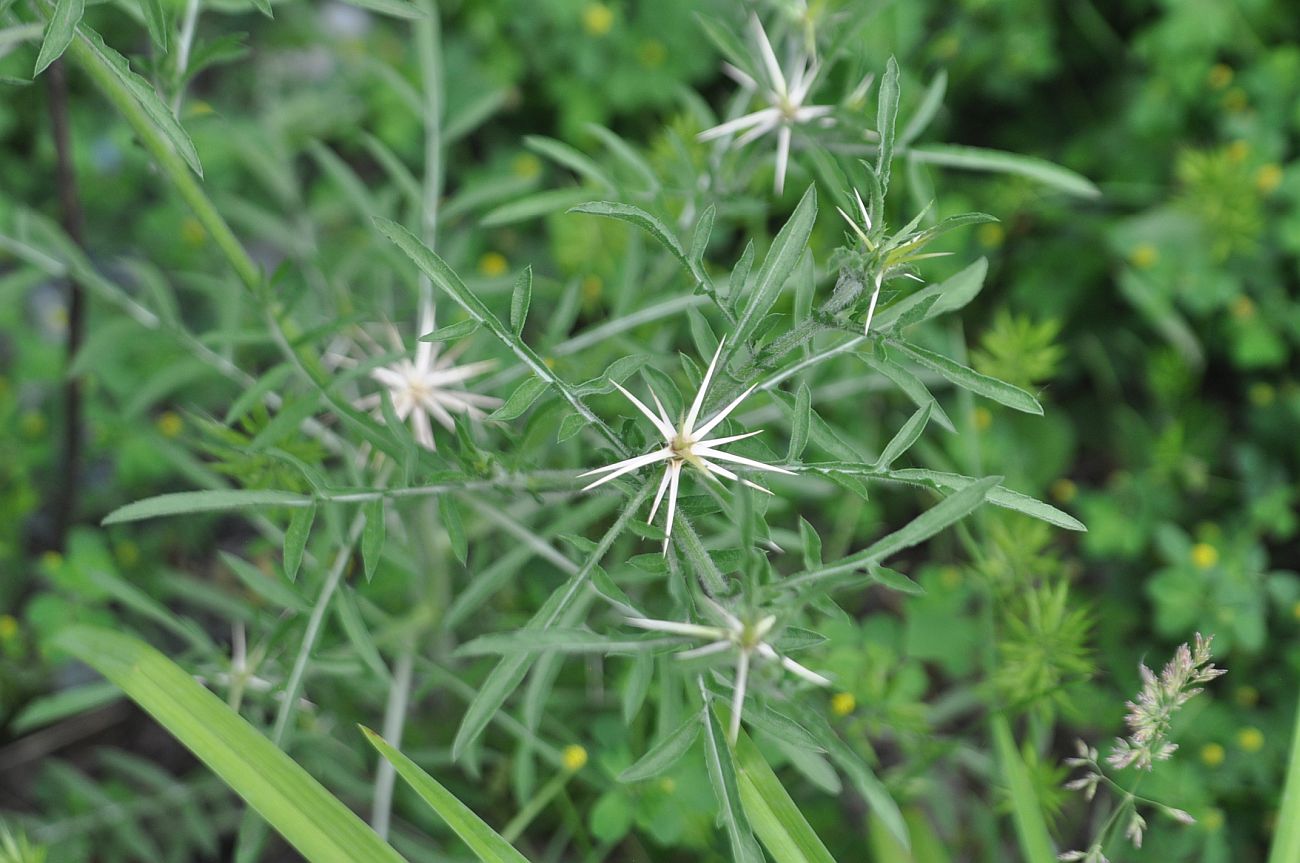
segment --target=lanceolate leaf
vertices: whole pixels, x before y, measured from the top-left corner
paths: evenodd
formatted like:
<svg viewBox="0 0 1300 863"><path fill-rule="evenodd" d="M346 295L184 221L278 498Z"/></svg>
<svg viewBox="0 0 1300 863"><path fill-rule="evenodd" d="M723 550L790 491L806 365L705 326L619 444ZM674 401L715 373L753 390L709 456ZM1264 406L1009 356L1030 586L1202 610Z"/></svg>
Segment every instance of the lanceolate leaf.
<svg viewBox="0 0 1300 863"><path fill-rule="evenodd" d="M510 313L510 320L511 328L516 336L521 336L531 302L533 277L531 266L526 266L516 281L512 294Z"/></svg>
<svg viewBox="0 0 1300 863"><path fill-rule="evenodd" d="M627 783L643 781L658 775L672 767L689 749L699 735L701 728L701 716L691 715L682 724L658 741L638 760L619 774L619 781Z"/></svg>
<svg viewBox="0 0 1300 863"><path fill-rule="evenodd" d="M1082 175L1043 159L1001 151L967 146L932 144L912 148L908 151L910 156L917 161L965 169L1020 174L1067 193L1083 197L1095 197L1101 194L1096 185Z"/></svg>
<svg viewBox="0 0 1300 863"><path fill-rule="evenodd" d="M910 418L887 445L877 460L876 465L881 468L886 468L913 445L923 432L931 414L931 405L925 405Z"/></svg>
<svg viewBox="0 0 1300 863"><path fill-rule="evenodd" d="M570 208L569 212L582 213L603 216L628 222L646 231L674 255L692 275L697 275L697 268L688 257L680 242L670 229L659 219L642 209L633 205L615 202L601 201L590 201Z"/></svg>
<svg viewBox="0 0 1300 863"><path fill-rule="evenodd" d="M830 582L837 577L863 569L874 563L879 563L902 550L919 544L970 513L984 501L989 491L1002 480L995 476L977 480L929 509L900 529L878 540L866 549L830 564L794 575L774 585L776 590L804 590L815 584Z"/></svg>
<svg viewBox="0 0 1300 863"><path fill-rule="evenodd" d="M195 681L193 677L150 646L122 633L93 627L74 626L60 632L55 643L108 678L190 750L265 819L311 863L401 863L404 859L320 784L218 698Z"/></svg>
<svg viewBox="0 0 1300 863"><path fill-rule="evenodd" d="M1043 412L1042 406L1033 396L1021 389L1005 382L979 373L947 357L909 343L892 339L890 344L898 348L921 364L940 374L956 385L1019 411L1040 416Z"/></svg>
<svg viewBox="0 0 1300 863"><path fill-rule="evenodd" d="M877 129L880 137L876 171L881 196L885 195L888 190L895 138L895 129L900 91L899 79L900 75L899 67L895 58L891 56L887 63L886 71L881 82L878 101Z"/></svg>
<svg viewBox="0 0 1300 863"><path fill-rule="evenodd" d="M430 807L459 836L482 863L528 863L527 859L450 792L416 764L373 731L362 726L363 733L380 754Z"/></svg>
<svg viewBox="0 0 1300 863"><path fill-rule="evenodd" d="M40 75L48 66L62 55L74 37L78 25L84 12L84 0L58 0L45 31L45 35L32 76Z"/></svg>
<svg viewBox="0 0 1300 863"><path fill-rule="evenodd" d="M167 38L168 34L167 23L161 0L140 0L141 11L144 17L151 39L158 48L165 52L167 48Z"/></svg>
<svg viewBox="0 0 1300 863"><path fill-rule="evenodd" d="M806 248L817 214L816 184L809 186L790 218L778 233L748 291L748 295L726 352L729 358L738 347L746 343L777 300L781 290ZM740 286L732 285L732 302L738 305L744 298L739 295Z"/></svg>
<svg viewBox="0 0 1300 863"><path fill-rule="evenodd" d="M166 494L138 501L119 508L104 518L102 524L106 525L158 517L200 512L271 506L307 507L312 505L312 498L291 492L267 490L211 490Z"/></svg>
<svg viewBox="0 0 1300 863"><path fill-rule="evenodd" d="M726 741L725 733L713 710L707 707L700 718L703 726L706 764L719 809L718 816L726 831L731 851L732 863L764 863L763 853L754 836L741 802L732 752ZM704 684L700 681L700 690L704 692Z"/></svg>

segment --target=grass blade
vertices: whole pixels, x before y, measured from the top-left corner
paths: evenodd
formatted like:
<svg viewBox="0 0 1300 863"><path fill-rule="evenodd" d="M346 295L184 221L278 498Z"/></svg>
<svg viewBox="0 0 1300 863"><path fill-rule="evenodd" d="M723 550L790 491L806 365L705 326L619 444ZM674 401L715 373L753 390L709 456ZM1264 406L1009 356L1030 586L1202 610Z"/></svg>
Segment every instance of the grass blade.
<svg viewBox="0 0 1300 863"><path fill-rule="evenodd" d="M397 772L467 845L482 863L528 863L526 858L450 792L416 764L370 729L362 727L363 733L384 759L394 766Z"/></svg>
<svg viewBox="0 0 1300 863"><path fill-rule="evenodd" d="M403 859L319 783L218 698L154 648L127 635L95 627L73 626L60 632L55 643L108 678L190 750L263 817L311 863L401 863Z"/></svg>

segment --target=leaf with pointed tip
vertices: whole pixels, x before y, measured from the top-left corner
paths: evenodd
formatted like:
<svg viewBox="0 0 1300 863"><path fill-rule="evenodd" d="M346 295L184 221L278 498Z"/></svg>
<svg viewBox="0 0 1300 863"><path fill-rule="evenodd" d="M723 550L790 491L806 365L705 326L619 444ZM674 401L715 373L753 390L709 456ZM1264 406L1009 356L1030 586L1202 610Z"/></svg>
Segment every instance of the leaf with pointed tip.
<svg viewBox="0 0 1300 863"><path fill-rule="evenodd" d="M84 13L84 0L58 0L50 17L32 77L39 75L52 63L62 55L76 34L76 28Z"/></svg>
<svg viewBox="0 0 1300 863"><path fill-rule="evenodd" d="M702 718L707 770L719 808L718 817L726 831L731 851L732 863L764 863L763 853L756 840L742 804L732 752L726 741L725 733L713 710L706 706ZM704 683L699 680L700 689L704 691Z"/></svg>
<svg viewBox="0 0 1300 863"><path fill-rule="evenodd" d="M405 0L344 0L347 4L401 19L412 20L426 17L426 13L414 4Z"/></svg>
<svg viewBox="0 0 1300 863"><path fill-rule="evenodd" d="M914 413L887 445L876 462L876 468L888 468L890 464L909 449L916 441L924 430L931 413L931 405L925 405Z"/></svg>
<svg viewBox="0 0 1300 863"><path fill-rule="evenodd" d="M301 563L317 507L313 505L293 510L284 540L283 555L285 576L291 581L295 581Z"/></svg>
<svg viewBox="0 0 1300 863"><path fill-rule="evenodd" d="M740 797L751 824L776 863L835 863L829 852L755 745L742 730L735 745L735 759Z"/></svg>
<svg viewBox="0 0 1300 863"><path fill-rule="evenodd" d="M419 341L430 342L436 342L451 341L471 335L481 328L481 324L477 321L471 319L458 322L417 337Z"/></svg>
<svg viewBox="0 0 1300 863"><path fill-rule="evenodd" d="M403 858L318 782L215 695L202 687L193 677L150 646L130 636L106 629L77 625L61 630L54 643L107 677L193 753L285 837L311 863L403 863Z"/></svg>
<svg viewBox="0 0 1300 863"><path fill-rule="evenodd" d="M365 576L368 581L372 578L382 555L386 533L384 500L380 498L368 502L364 505L365 521L361 547Z"/></svg>
<svg viewBox="0 0 1300 863"><path fill-rule="evenodd" d="M1082 175L1044 159L997 150L957 145L931 144L912 148L908 152L911 158L920 162L971 170L1018 174L1072 195L1091 198L1102 194L1097 186Z"/></svg>
<svg viewBox="0 0 1300 863"><path fill-rule="evenodd" d="M555 139L538 135L527 135L523 140L526 147L569 169L584 178L611 191L615 188L613 183L602 169L587 156L569 145Z"/></svg>
<svg viewBox="0 0 1300 863"><path fill-rule="evenodd" d="M1034 397L1024 390L1003 381L982 374L947 357L904 341L891 339L889 343L901 350L919 363L937 372L954 384L1016 410L1035 415L1043 415L1042 405Z"/></svg>
<svg viewBox="0 0 1300 863"><path fill-rule="evenodd" d="M451 495L441 495L438 500L439 513L443 527L447 532L453 553L458 561L463 565L467 563L468 549L468 542L459 503Z"/></svg>
<svg viewBox="0 0 1300 863"><path fill-rule="evenodd" d="M510 310L510 323L515 336L521 336L528 314L532 293L532 270L531 265L525 267L516 280L512 294Z"/></svg>
<svg viewBox="0 0 1300 863"><path fill-rule="evenodd" d="M222 560L247 588L264 599L268 600L281 608L301 614L310 612L310 605L293 588L285 584L272 575L267 574L243 559L223 551L219 551L219 555Z"/></svg>
<svg viewBox="0 0 1300 863"><path fill-rule="evenodd" d="M527 859L450 792L410 759L374 732L362 725L361 730L380 755L392 765L403 779L462 840L482 863L528 863Z"/></svg>
<svg viewBox="0 0 1300 863"><path fill-rule="evenodd" d="M141 10L151 39L158 48L165 52L167 48L167 42L168 30L166 17L160 0L140 0Z"/></svg>
<svg viewBox="0 0 1300 863"><path fill-rule="evenodd" d="M171 493L144 499L118 508L103 519L101 524L108 525L165 516L224 510L271 506L289 506L304 507L312 505L312 497L284 491L220 489L202 491Z"/></svg>
<svg viewBox="0 0 1300 863"><path fill-rule="evenodd" d="M748 299L738 319L726 351L728 358L742 345L746 344L779 297L781 290L805 251L817 216L816 185L809 186L789 219L775 237L751 286L747 289ZM734 303L741 299L734 284L730 293Z"/></svg>
<svg viewBox="0 0 1300 863"><path fill-rule="evenodd" d="M568 212L589 214L617 219L635 225L650 234L676 258L697 281L707 283L703 270L688 257L679 240L661 220L642 209L630 204L606 201L590 201L571 207Z"/></svg>
<svg viewBox="0 0 1300 863"><path fill-rule="evenodd" d="M896 59L892 56L888 60L885 74L881 81L878 100L877 130L880 137L876 168L876 172L882 196L888 191L895 139L895 130L900 92L899 78L901 74Z"/></svg>
<svg viewBox="0 0 1300 863"><path fill-rule="evenodd" d="M809 439L812 409L811 404L811 390L806 382L801 382L796 392L795 402L791 416L791 426L790 443L787 457L788 461L795 462L800 459Z"/></svg>
<svg viewBox="0 0 1300 863"><path fill-rule="evenodd" d="M638 782L658 776L676 764L689 750L701 731L701 717L693 714L675 729L656 742L641 758L620 773L617 778L621 782L627 783Z"/></svg>

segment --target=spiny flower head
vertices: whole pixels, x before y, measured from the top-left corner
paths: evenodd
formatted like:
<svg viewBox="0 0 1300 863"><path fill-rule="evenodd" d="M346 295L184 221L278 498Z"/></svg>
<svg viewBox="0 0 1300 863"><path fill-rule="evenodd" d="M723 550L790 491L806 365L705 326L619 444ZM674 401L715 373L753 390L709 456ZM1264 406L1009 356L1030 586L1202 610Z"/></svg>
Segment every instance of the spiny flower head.
<svg viewBox="0 0 1300 863"><path fill-rule="evenodd" d="M786 75L778 61L770 41L757 15L751 18L751 30L764 72L762 82L728 64L725 70L748 90L760 92L767 103L766 107L726 122L700 133L699 140L712 140L743 131L736 145L743 146L773 131L777 134L775 190L778 195L782 193L789 156L793 126L817 121L826 124L832 123L833 106L805 104L820 71L820 64L803 50L796 51L789 66L790 74Z"/></svg>
<svg viewBox="0 0 1300 863"><path fill-rule="evenodd" d="M426 449L436 450L431 423L431 418L448 430L454 430L453 414L461 413L473 419L484 418L483 408L494 408L502 403L499 399L465 390L461 384L487 371L494 365L490 360L455 366L455 361L464 349L465 343L444 353L440 345L422 340L417 346L413 357L405 357L392 364L371 370L370 377L388 389L394 412L399 420L406 421L409 417L416 441ZM426 304L421 315L421 333L429 333L435 329L435 314L432 304ZM360 409L373 409L379 407L381 395L373 394L356 403ZM404 347L395 329L389 326L389 337L395 349L400 350Z"/></svg>
<svg viewBox="0 0 1300 863"><path fill-rule="evenodd" d="M584 477L602 473L607 474L583 488L587 491L642 467L660 462L667 464L647 521L652 522L667 493L667 510L664 546L665 554L671 536L682 468L689 464L707 476L725 477L770 495L768 490L739 476L715 462L724 461L758 470L789 474L793 471L720 450L721 446L760 434L762 430L721 437L708 437L755 388L750 387L706 421L700 422L700 413L725 342L723 338L707 369L695 398L683 420L675 427L656 393L651 393L657 412L652 412L642 401L615 381L614 385L652 423L663 438L663 445L649 453L588 471L580 475Z"/></svg>
<svg viewBox="0 0 1300 863"><path fill-rule="evenodd" d="M833 685L830 680L778 652L767 640L777 621L774 615L756 616L744 621L710 597L704 597L706 605L722 624L713 626L684 622L639 618L627 618L628 624L644 629L703 639L709 643L677 654L677 659L686 660L734 650L736 654L736 668L730 718L729 739L734 743L738 736L748 680L749 670L753 657L775 662L802 679L823 687Z"/></svg>

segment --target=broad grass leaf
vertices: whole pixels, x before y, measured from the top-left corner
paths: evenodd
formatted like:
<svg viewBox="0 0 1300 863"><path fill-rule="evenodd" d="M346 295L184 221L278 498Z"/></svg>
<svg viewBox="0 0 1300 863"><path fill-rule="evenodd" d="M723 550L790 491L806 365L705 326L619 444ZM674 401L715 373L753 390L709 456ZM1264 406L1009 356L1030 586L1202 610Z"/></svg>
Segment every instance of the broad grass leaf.
<svg viewBox="0 0 1300 863"><path fill-rule="evenodd" d="M311 776L190 675L152 647L128 635L96 627L72 626L55 636L55 644L103 674L180 741L278 831L310 863L402 863L403 858Z"/></svg>

